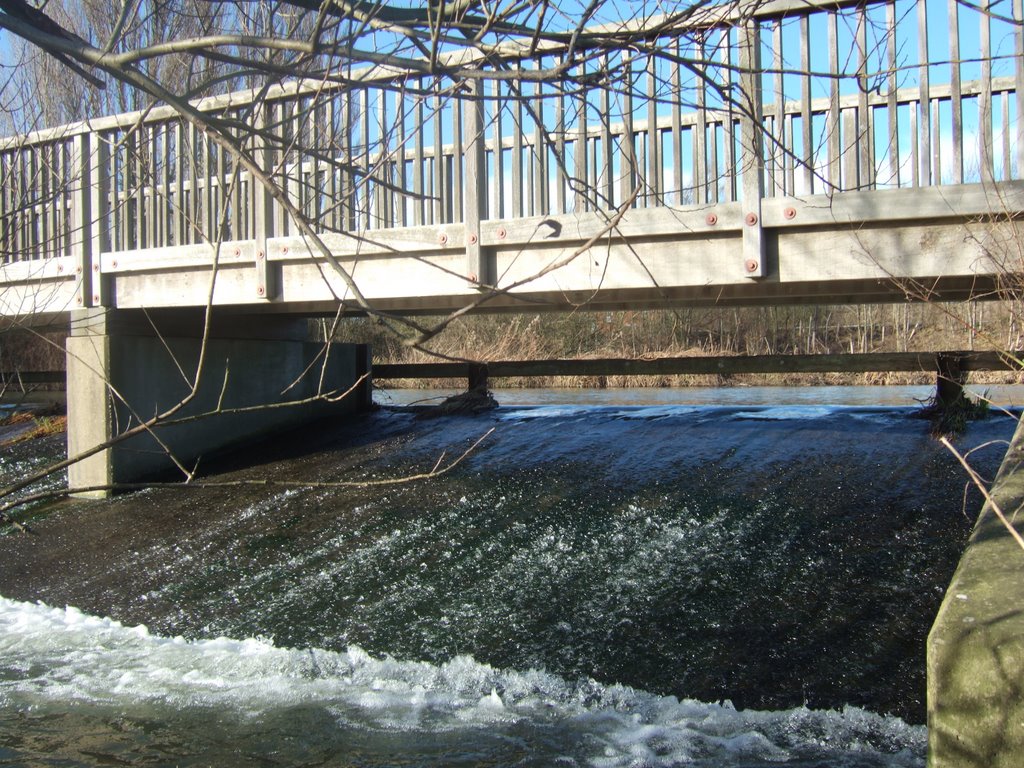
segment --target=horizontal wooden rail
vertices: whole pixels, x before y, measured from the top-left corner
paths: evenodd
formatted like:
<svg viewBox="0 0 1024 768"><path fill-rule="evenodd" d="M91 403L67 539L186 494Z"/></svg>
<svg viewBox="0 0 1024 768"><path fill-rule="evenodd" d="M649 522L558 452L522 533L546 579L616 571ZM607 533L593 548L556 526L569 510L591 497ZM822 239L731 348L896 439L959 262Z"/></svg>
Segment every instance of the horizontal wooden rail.
<svg viewBox="0 0 1024 768"><path fill-rule="evenodd" d="M949 352L874 353L857 354L725 356L624 359L619 358L498 361L482 363L447 362L390 364L374 364L373 372L374 379L467 378L484 368L488 377L638 375L673 375L778 373L873 372L936 372L948 369L943 367L943 360L957 360L961 372L1012 370L1022 369L1020 354L1011 352L981 352L955 351Z"/></svg>
<svg viewBox="0 0 1024 768"><path fill-rule="evenodd" d="M62 385L66 383L66 371L35 371L23 372L13 371L11 372L0 372L0 385L15 386L25 385L58 384Z"/></svg>

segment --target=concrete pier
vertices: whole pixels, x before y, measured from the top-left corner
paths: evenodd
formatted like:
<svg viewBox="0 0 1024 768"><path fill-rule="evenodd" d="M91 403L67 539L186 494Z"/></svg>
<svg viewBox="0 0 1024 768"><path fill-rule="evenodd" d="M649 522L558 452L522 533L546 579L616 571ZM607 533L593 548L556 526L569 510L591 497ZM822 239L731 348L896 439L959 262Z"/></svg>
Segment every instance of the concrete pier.
<svg viewBox="0 0 1024 768"><path fill-rule="evenodd" d="M928 638L927 659L929 749L929 768L1015 768L1024 762L1024 553L989 503L984 506ZM1024 505L1024 425L1019 425L992 489L993 500L1010 520L1021 524Z"/></svg>
<svg viewBox="0 0 1024 768"><path fill-rule="evenodd" d="M306 321L289 318L224 314L213 317L203 353L204 312L192 310L150 313L103 309L74 312L67 344L68 438L69 457L93 449L188 400L161 424L104 449L69 468L69 488L79 491L153 476L180 465L191 470L204 455L274 431L295 426L320 417L359 410L369 405L369 349L361 345L329 345L307 341ZM198 387L192 392L202 353L203 361ZM109 491L100 489L89 493L105 496ZM355 390L344 397L337 397L354 386Z"/></svg>

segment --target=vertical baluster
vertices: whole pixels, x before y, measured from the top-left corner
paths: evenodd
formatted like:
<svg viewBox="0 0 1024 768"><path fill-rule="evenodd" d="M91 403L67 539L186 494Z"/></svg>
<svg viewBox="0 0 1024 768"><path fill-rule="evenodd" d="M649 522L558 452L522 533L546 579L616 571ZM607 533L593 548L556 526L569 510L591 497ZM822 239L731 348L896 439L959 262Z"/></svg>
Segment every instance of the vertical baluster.
<svg viewBox="0 0 1024 768"><path fill-rule="evenodd" d="M1016 177L1008 173L1006 178L1024 178L1024 0L1013 0L1014 36L1014 89L1016 109Z"/></svg>
<svg viewBox="0 0 1024 768"><path fill-rule="evenodd" d="M413 194L413 224L418 226L426 223L425 208L425 163L424 136L426 129L424 110L424 101L426 97L423 94L424 82L420 78L417 83L420 92L416 97L414 111L415 124L414 135L414 150L412 174Z"/></svg>
<svg viewBox="0 0 1024 768"><path fill-rule="evenodd" d="M451 104L453 137L451 178L448 187L451 191L451 196L446 201L446 221L457 223L462 221L466 201L463 191L464 168L463 157L470 142L482 141L483 117L474 123L475 135L470 135L467 126L465 135L462 114L464 105L467 112L482 106L482 102L471 97L469 103L458 97L454 97ZM478 165L478 173L485 173L486 165L486 157ZM481 92L474 87L471 92L475 96ZM446 157L443 166L446 174L448 166Z"/></svg>
<svg viewBox="0 0 1024 768"><path fill-rule="evenodd" d="M446 170L443 152L443 120L444 106L441 95L438 91L435 95L435 110L433 118L434 128L433 169L433 182L432 186L433 204L433 224L447 223L445 207L447 197L445 179Z"/></svg>
<svg viewBox="0 0 1024 768"><path fill-rule="evenodd" d="M139 124L136 131L137 139L134 146L136 154L134 159L136 170L135 188L132 193L136 200L135 209L135 240L137 248L144 248L149 245L148 236L148 229L149 213L146 196L146 192L149 185L149 165L147 157L148 151L149 128L144 124Z"/></svg>
<svg viewBox="0 0 1024 768"><path fill-rule="evenodd" d="M981 173L980 181L991 184L995 179L994 175L992 95L992 65L990 39L991 34L989 10L991 0L980 0L979 22L980 26L979 36L981 63L981 91L979 97L979 132Z"/></svg>
<svg viewBox="0 0 1024 768"><path fill-rule="evenodd" d="M801 83L802 166L805 194L812 194L815 190L815 155L811 90L810 59L810 42L809 17L805 14L800 17L801 63L802 76Z"/></svg>
<svg viewBox="0 0 1024 768"><path fill-rule="evenodd" d="M512 209L509 216L516 217L522 217L526 215L524 196L524 176L523 171L526 160L524 153L524 117L522 88L519 82L510 82L507 86L509 90L513 120L511 173L512 181Z"/></svg>
<svg viewBox="0 0 1024 768"><path fill-rule="evenodd" d="M952 158L951 181L955 184L963 183L963 129L960 56L959 33L959 0L948 0L948 23L950 59L950 82L952 125ZM941 176L936 178L936 182L940 184L943 180Z"/></svg>
<svg viewBox="0 0 1024 768"><path fill-rule="evenodd" d="M395 164L395 222L397 226L408 226L407 198L406 193L407 186L406 163L406 96L404 84L395 93L395 126L396 146L394 154Z"/></svg>
<svg viewBox="0 0 1024 768"><path fill-rule="evenodd" d="M629 53L623 53L624 79L623 110L623 132L620 140L621 144L620 158L621 168L620 180L621 186L621 201L620 206L626 203L632 196L636 187L640 170L637 165L633 117L634 106L633 101L634 84L632 59ZM635 203L630 207L635 207Z"/></svg>
<svg viewBox="0 0 1024 768"><path fill-rule="evenodd" d="M773 128L768 137L771 146L766 149L768 171L770 180L766 194L772 196L785 195L787 191L785 174L786 158L789 146L786 142L785 129L785 89L782 71L784 66L782 28L782 19L777 19L772 22L773 74L774 93Z"/></svg>
<svg viewBox="0 0 1024 768"><path fill-rule="evenodd" d="M38 151L40 156L39 167L39 180L37 184L40 213L39 222L40 256L44 259L49 258L51 249L50 238L51 234L50 219L53 203L50 199L50 169L53 144L40 144Z"/></svg>
<svg viewBox="0 0 1024 768"><path fill-rule="evenodd" d="M703 32L699 32L695 41L697 61L701 64L698 75L694 75L696 87L696 120L694 146L694 175L695 203L700 204L709 202L713 199L710 195L710 181L711 173L707 161L707 103L706 99L707 87L707 76L705 38Z"/></svg>
<svg viewBox="0 0 1024 768"><path fill-rule="evenodd" d="M931 107L928 38L927 0L917 0L919 76L918 140L918 158L920 163L919 178L915 180L915 186L930 186L933 180L931 142Z"/></svg>
<svg viewBox="0 0 1024 768"><path fill-rule="evenodd" d="M174 135L175 139L175 156L176 192L175 207L176 229L176 245L182 245L188 243L189 231L189 214L188 193L186 187L189 170L188 160L189 156L186 125L181 118L175 121Z"/></svg>
<svg viewBox="0 0 1024 768"><path fill-rule="evenodd" d="M29 145L26 149L26 188L25 201L27 214L26 219L26 243L32 261L38 259L40 255L39 241L37 224L38 220L38 204L39 192L38 169L38 145Z"/></svg>
<svg viewBox="0 0 1024 768"><path fill-rule="evenodd" d="M556 190L555 213L561 214L567 212L567 200L566 189L568 181L568 170L566 162L566 131L564 90L561 84L556 85L555 108L556 131L555 140L555 166ZM560 59L559 64L564 63Z"/></svg>
<svg viewBox="0 0 1024 768"><path fill-rule="evenodd" d="M841 187L841 153L842 155L840 112L840 94L839 81L840 73L838 49L837 11L831 10L828 14L829 70L831 77L830 84L829 107L827 122L828 144L828 183L831 191L839 191Z"/></svg>
<svg viewBox="0 0 1024 768"><path fill-rule="evenodd" d="M496 80L492 85L492 98L493 120L492 124L493 136L492 154L494 169L492 184L492 191L493 206L488 208L491 218L497 219L502 218L507 210L505 183L504 154L504 136L503 123L506 106L500 83Z"/></svg>
<svg viewBox="0 0 1024 768"><path fill-rule="evenodd" d="M869 189L875 186L874 135L872 108L869 104L867 20L867 11L863 5L856 8L858 61L858 102L856 136L857 148L857 165L858 171L855 182L857 189Z"/></svg>
<svg viewBox="0 0 1024 768"><path fill-rule="evenodd" d="M886 4L886 20L887 102L888 128L889 184L894 184L898 187L902 186L901 181L901 154L899 142L897 88L898 88L897 71L899 64L897 58L896 25L896 13L895 0L889 0Z"/></svg>
<svg viewBox="0 0 1024 768"><path fill-rule="evenodd" d="M544 122L544 113L545 109L544 100L543 84L538 81L534 86L534 121L533 171L534 175L532 186L534 200L531 212L534 215L548 215L550 211L548 206L550 187L550 182L547 171L547 158L548 150L546 132Z"/></svg>
<svg viewBox="0 0 1024 768"><path fill-rule="evenodd" d="M1004 91L1000 94L1001 100L1002 128L1002 180L1010 180L1012 177L1011 152L1011 130L1009 116L1010 101L1008 92Z"/></svg>
<svg viewBox="0 0 1024 768"><path fill-rule="evenodd" d="M647 156L648 192L646 196L647 206L651 207L663 204L664 186L660 132L658 125L658 107L657 64L656 57L652 54L648 54L646 70L647 91L645 95L647 100Z"/></svg>
<svg viewBox="0 0 1024 768"><path fill-rule="evenodd" d="M682 90L680 64L683 55L680 40L677 36L672 43L672 49L675 59L670 65L671 69L671 84L670 88L672 145L674 186L676 191L674 200L677 205L682 205L684 201L684 169L683 158L681 108Z"/></svg>
<svg viewBox="0 0 1024 768"><path fill-rule="evenodd" d="M588 111L589 88L583 84L579 93L573 96L573 101L578 103L578 108L573 110L576 117L574 162L575 189L573 197L573 211L579 213L590 209L590 200L592 196L593 181L588 178L589 139L588 134ZM581 82L586 83L586 63L580 65Z"/></svg>
<svg viewBox="0 0 1024 768"><path fill-rule="evenodd" d="M725 182L724 200L732 202L738 199L737 159L735 155L735 144L736 140L735 125L737 115L731 95L723 117ZM721 30L721 55L723 66L723 89L726 94L732 94L733 72L732 56L733 40L733 32L727 27Z"/></svg>
<svg viewBox="0 0 1024 768"><path fill-rule="evenodd" d="M600 112L601 128L602 176L605 188L603 194L605 198L604 206L607 210L615 207L615 191L613 139L611 129L611 121L610 84L606 84L601 88L600 99ZM606 54L602 59L602 63L606 72L610 70L610 59Z"/></svg>
<svg viewBox="0 0 1024 768"><path fill-rule="evenodd" d="M372 161L374 186L375 228L385 228L389 226L392 207L391 193L389 188L391 153L391 136L388 124L386 91L375 87L375 114L376 118L373 122L373 128L376 134L374 141L377 147L376 161Z"/></svg>

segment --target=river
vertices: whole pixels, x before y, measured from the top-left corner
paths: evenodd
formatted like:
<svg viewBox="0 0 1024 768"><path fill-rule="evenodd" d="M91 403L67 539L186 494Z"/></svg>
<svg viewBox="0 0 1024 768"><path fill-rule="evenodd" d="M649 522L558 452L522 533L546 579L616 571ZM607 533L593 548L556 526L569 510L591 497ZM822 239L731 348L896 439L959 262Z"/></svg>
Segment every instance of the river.
<svg viewBox="0 0 1024 768"><path fill-rule="evenodd" d="M931 438L914 405L848 405L851 392L830 388L769 393L722 390L713 406L692 391L564 392L497 393L504 406L483 416L426 418L414 411L388 408L347 423L326 423L257 447L245 461L228 459L211 468L225 482L276 478L309 481L309 487L147 491L102 502L69 501L34 513L35 536L0 535L0 765L535 766L922 766L924 762L924 638L980 504L953 458ZM983 473L993 474L1015 423L998 410L957 441ZM452 471L432 481L353 488L314 485L349 479L380 481L424 471L461 453L486 433L483 443ZM59 439L8 449L0 461L0 479L10 479L60 453Z"/></svg>

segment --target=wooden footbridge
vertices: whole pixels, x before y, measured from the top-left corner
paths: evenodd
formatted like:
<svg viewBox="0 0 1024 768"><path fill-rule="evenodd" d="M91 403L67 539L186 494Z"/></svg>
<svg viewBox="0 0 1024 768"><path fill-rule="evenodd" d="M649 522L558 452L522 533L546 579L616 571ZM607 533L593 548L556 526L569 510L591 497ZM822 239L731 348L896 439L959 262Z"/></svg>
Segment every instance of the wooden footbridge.
<svg viewBox="0 0 1024 768"><path fill-rule="evenodd" d="M501 79L459 82L385 66L352 73L347 83L291 83L264 94L236 93L200 102L197 106L257 159L278 190L258 184L233 153L166 106L8 138L0 147L0 314L13 318L67 316L76 309L202 307L211 299L210 274L217 263L213 305L247 313L333 314L337 309L436 314L472 304L482 309L605 308L691 304L871 302L991 297L1021 268L1017 218L1024 209L1024 68L1020 4L965 4L952 0L780 0L707 10L667 29L648 19L654 44L642 55L627 51L573 62L526 43L503 52ZM574 76L571 90L530 76L557 64ZM288 211L291 205L311 225L304 229Z"/></svg>

